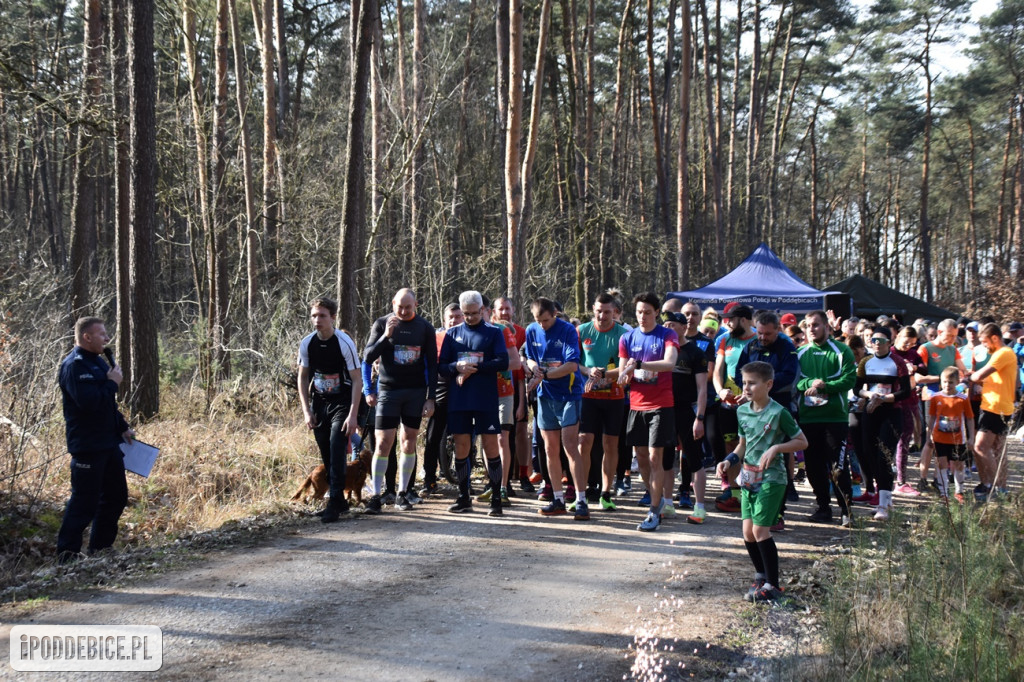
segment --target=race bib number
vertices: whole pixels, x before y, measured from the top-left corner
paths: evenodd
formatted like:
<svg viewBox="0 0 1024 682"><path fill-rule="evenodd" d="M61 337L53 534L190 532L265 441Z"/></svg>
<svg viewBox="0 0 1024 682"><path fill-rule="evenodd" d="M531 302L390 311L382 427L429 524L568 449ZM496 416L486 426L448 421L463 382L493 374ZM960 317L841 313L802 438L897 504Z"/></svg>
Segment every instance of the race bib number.
<svg viewBox="0 0 1024 682"><path fill-rule="evenodd" d="M421 356L421 346L399 345L395 345L394 360L396 365L409 365L417 363Z"/></svg>
<svg viewBox="0 0 1024 682"><path fill-rule="evenodd" d="M316 392L323 395L335 395L341 392L342 383L340 374L325 374L315 371L313 379L313 385Z"/></svg>
<svg viewBox="0 0 1024 682"><path fill-rule="evenodd" d="M889 395L893 393L892 388L890 384L882 383L877 383L869 386L869 390L879 395Z"/></svg>
<svg viewBox="0 0 1024 682"><path fill-rule="evenodd" d="M757 467L744 463L738 481L741 487L753 492L759 490L763 481L763 472Z"/></svg>
<svg viewBox="0 0 1024 682"><path fill-rule="evenodd" d="M636 383L645 384L652 384L656 383L658 377L658 373L659 372L641 369L636 369L634 373L633 381Z"/></svg>
<svg viewBox="0 0 1024 682"><path fill-rule="evenodd" d="M468 364L475 365L480 364L483 360L484 355L482 352L474 351L463 351L458 353L457 358L458 362L464 362Z"/></svg>
<svg viewBox="0 0 1024 682"><path fill-rule="evenodd" d="M940 432L945 433L960 433L962 428L962 423L960 417L954 417L940 416L937 421L937 427Z"/></svg>

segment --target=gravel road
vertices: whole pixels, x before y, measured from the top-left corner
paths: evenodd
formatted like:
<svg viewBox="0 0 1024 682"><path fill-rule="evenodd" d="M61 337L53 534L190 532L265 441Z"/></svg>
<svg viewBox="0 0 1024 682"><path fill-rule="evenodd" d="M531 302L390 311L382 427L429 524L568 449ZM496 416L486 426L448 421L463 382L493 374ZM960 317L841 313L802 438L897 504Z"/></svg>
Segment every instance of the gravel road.
<svg viewBox="0 0 1024 682"><path fill-rule="evenodd" d="M739 599L752 571L739 539L738 516L712 512L703 526L688 525L683 517L667 520L655 534L635 530L643 512L632 498L615 512L594 511L591 522L574 522L570 516L545 520L536 513L539 503L518 498L502 519L488 518L481 503L473 515L446 514L449 499L433 498L405 513L388 508L377 518L356 513L328 527L311 517L251 547L211 551L199 564L120 587L73 593L0 626L0 651L6 650L11 626L24 623L157 625L163 629L163 666L153 679L242 679L291 677L417 680L620 680L626 677L651 677L668 666L684 677L717 678L745 662L744 640L730 635L742 628L744 603ZM779 537L784 572L809 563L819 545L840 534L839 528L795 524ZM38 679L90 679L81 673L46 674ZM3 665L0 675L32 678ZM112 673L96 674L91 679L109 679ZM807 511L801 503L793 515Z"/></svg>

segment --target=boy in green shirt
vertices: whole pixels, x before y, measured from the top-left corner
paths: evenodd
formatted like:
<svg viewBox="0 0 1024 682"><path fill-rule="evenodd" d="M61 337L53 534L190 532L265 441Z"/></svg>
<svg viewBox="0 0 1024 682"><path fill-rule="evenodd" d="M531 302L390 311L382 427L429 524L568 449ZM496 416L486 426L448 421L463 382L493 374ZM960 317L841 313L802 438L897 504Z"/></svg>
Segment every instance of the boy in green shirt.
<svg viewBox="0 0 1024 682"><path fill-rule="evenodd" d="M742 461L743 465L738 481L741 487L741 516L744 543L755 569L755 579L744 599L757 602L775 602L785 598L779 586L779 564L778 551L770 529L775 521L788 485L784 454L807 448L807 439L787 409L768 397L774 378L774 370L769 363L754 361L742 367L743 395L747 401L737 409L739 444L717 467L719 477L727 476L728 468Z"/></svg>

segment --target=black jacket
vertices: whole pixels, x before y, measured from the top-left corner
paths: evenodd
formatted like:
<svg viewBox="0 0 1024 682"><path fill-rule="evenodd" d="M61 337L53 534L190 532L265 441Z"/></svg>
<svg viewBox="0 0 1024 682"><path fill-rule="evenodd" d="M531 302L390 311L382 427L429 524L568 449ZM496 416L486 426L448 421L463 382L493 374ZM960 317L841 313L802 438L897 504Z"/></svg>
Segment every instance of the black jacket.
<svg viewBox="0 0 1024 682"><path fill-rule="evenodd" d="M76 346L62 362L59 372L59 383L62 393L68 453L78 455L105 450L116 447L122 442L122 434L130 428L116 406L117 384L105 376L110 368L104 358Z"/></svg>

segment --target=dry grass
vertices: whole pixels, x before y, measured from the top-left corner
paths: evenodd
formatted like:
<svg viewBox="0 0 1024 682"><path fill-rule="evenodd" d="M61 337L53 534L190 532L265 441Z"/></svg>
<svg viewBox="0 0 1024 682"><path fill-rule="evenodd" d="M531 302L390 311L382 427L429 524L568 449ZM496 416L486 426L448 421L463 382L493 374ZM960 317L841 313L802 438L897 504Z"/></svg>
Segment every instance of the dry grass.
<svg viewBox="0 0 1024 682"><path fill-rule="evenodd" d="M265 513L292 513L293 505L287 500L319 459L312 436L299 418L298 406L277 390L227 388L206 408L206 397L184 389L165 391L163 398L166 415L138 428L139 439L161 448L160 456L148 480L128 473L130 503L122 519L118 546L159 545L191 533L217 528L230 521ZM11 477L0 492L0 533L5 539L0 545L0 587L17 583L38 568L52 563L56 534L69 489L68 457L64 451L63 430L57 406L51 416L45 429L19 441L0 427L0 460Z"/></svg>
<svg viewBox="0 0 1024 682"><path fill-rule="evenodd" d="M860 544L849 558L838 563L835 580L824 604L832 654L816 673L820 679L865 680L902 678L926 680L951 679L1006 680L1024 677L1024 523L1024 499L1018 496L981 507L937 506L918 517L901 515L877 533L862 534Z"/></svg>

